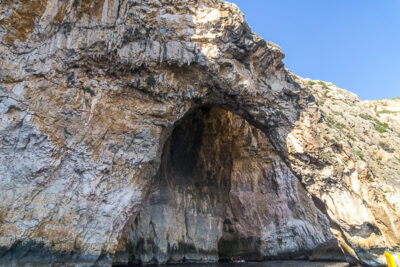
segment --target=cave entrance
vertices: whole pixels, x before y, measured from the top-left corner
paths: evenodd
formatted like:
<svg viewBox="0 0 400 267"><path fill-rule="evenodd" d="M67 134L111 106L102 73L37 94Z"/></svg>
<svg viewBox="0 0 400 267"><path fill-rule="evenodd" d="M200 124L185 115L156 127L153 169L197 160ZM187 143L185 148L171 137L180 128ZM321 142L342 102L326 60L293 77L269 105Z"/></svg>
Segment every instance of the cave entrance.
<svg viewBox="0 0 400 267"><path fill-rule="evenodd" d="M129 257L132 263L205 262L231 259L231 257L238 257L249 260L308 258L315 247L334 238L329 229L329 221L323 213L317 209L297 179L275 151L269 142L267 136L240 117L218 107L201 107L190 112L176 124L172 134L165 145L160 168L141 212L129 223L125 232Z"/></svg>

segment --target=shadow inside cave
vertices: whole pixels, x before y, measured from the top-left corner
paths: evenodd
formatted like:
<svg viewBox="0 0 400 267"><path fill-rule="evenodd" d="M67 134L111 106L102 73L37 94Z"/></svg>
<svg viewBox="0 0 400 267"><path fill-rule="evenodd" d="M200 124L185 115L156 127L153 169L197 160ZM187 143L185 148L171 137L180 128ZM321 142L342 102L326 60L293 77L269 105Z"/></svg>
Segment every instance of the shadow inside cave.
<svg viewBox="0 0 400 267"><path fill-rule="evenodd" d="M249 261L301 259L343 261L344 257L330 230L329 218L318 209L298 180L271 145L267 136L239 116L218 107L201 107L188 112L175 126L171 135L164 147L161 165L148 194L143 203L141 211L127 223L123 235L127 250L114 257L114 263L150 264L229 261L233 256Z"/></svg>

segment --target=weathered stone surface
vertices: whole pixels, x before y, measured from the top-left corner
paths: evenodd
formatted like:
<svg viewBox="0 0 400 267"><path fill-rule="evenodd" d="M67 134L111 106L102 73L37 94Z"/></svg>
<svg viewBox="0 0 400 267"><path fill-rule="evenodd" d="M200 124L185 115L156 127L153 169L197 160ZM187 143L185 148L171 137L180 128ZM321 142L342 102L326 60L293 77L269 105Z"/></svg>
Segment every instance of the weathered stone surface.
<svg viewBox="0 0 400 267"><path fill-rule="evenodd" d="M151 185L150 194L144 202L141 212L128 224L125 235L129 253L135 262L147 262L158 263L186 261L213 261L237 256L249 260L308 257L316 246L334 239L329 228L329 220L322 212L318 210L298 180L275 152L264 134L236 115L218 108L207 109L203 108L192 112L179 122L165 148L159 174Z"/></svg>
<svg viewBox="0 0 400 267"><path fill-rule="evenodd" d="M250 153L247 143L240 148L248 159L233 160L230 169L221 168L216 182L231 174L229 187L211 186L205 193L193 185L195 194L206 194L221 189L211 200L221 205L224 198L235 205L224 210L226 217L215 216L222 210L204 210L207 219L238 218L231 230L242 237L256 236L263 242L268 240L272 247L259 249L263 255L277 256L289 250L285 245L275 244L274 230L266 228L270 218L257 218L256 214L283 215L282 222L291 222L299 216L315 239L308 242L300 232L298 240L287 236L295 248L309 249L330 237L327 226L350 262L375 265L384 263L383 252L386 248L400 253L400 180L400 141L398 120L391 119L395 113L382 112L381 102L362 102L354 95L329 83L308 80L295 76L285 69L281 60L284 56L281 50L252 33L237 6L218 0L169 1L107 0L102 1L48 0L15 1L3 0L0 4L0 225L1 264L22 263L47 256L50 262L61 264L109 264L120 255L123 261L125 248L134 241L134 233L126 231L139 215L142 223L151 217L151 193L158 188L168 189L163 179L157 182L164 164L163 155L181 119L191 111L206 106L218 106L241 117L260 131L252 137L265 140L265 146ZM278 213L257 202L263 197L267 197L271 184L248 188L252 181L270 181L294 191L282 192L275 188ZM206 238L194 242L199 247L211 252L210 259L215 259L214 240ZM216 147L209 147L208 155L214 156L197 162L214 164L224 157ZM187 199L189 193L172 190L168 196ZM398 111L399 100L390 100L391 111ZM244 172L241 164L255 166L253 172ZM232 240L225 232L215 232L225 240ZM207 205L212 202L195 202L192 207ZM219 138L207 138L222 141L229 136L221 134ZM272 168L272 176L259 174ZM178 210L176 221L180 218L185 209ZM215 231L229 227L223 223ZM240 131L234 124L229 131ZM227 187L231 194L222 194ZM165 210L175 206L164 205ZM326 219L316 221L319 215Z"/></svg>

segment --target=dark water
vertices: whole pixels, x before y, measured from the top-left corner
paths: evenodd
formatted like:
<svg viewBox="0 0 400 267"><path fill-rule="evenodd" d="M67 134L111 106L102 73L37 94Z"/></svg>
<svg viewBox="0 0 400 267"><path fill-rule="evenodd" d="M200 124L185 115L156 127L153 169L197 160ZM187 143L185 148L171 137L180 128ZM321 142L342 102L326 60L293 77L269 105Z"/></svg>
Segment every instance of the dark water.
<svg viewBox="0 0 400 267"><path fill-rule="evenodd" d="M166 267L310 267L346 267L350 265L348 263L340 262L320 262L298 261L270 261L266 262L246 263L220 263L198 264L182 264L160 265Z"/></svg>

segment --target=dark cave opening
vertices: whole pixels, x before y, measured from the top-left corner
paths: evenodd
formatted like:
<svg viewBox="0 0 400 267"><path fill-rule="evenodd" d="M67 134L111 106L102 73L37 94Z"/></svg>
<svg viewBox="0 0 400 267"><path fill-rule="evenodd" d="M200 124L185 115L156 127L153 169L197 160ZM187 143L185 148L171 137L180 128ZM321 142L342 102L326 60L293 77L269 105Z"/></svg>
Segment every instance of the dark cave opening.
<svg viewBox="0 0 400 267"><path fill-rule="evenodd" d="M218 107L201 107L190 112L176 124L170 137L164 147L160 168L140 213L128 223L125 233L129 262L133 264L154 264L188 262L205 262L228 261L233 257L238 257L247 261L258 261L276 259L318 259L318 247L325 255L324 260L338 260L343 258L330 230L328 218L317 208L295 176L285 164L269 142L267 136L240 117Z"/></svg>

